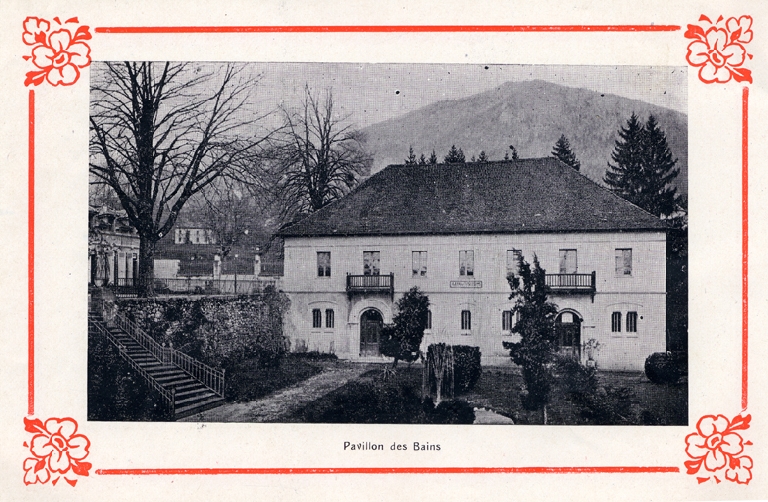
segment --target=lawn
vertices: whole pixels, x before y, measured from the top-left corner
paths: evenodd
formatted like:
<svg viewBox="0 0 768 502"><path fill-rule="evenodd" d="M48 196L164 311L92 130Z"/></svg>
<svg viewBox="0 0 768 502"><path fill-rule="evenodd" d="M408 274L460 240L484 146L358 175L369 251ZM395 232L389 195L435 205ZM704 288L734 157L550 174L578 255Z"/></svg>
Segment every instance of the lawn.
<svg viewBox="0 0 768 502"><path fill-rule="evenodd" d="M327 357L317 356L312 353L288 353L277 368L268 368L260 367L257 358L246 359L227 370L225 396L226 400L232 402L245 402L259 399L276 391L293 385L320 373L329 365L337 364L335 357Z"/></svg>
<svg viewBox="0 0 768 502"><path fill-rule="evenodd" d="M420 365L399 367L395 378L388 382L381 382L383 366L365 373L355 380L318 399L293 415L288 421L318 422L387 423L437 423L426 421L421 407L414 404L414 400L420 397L422 377ZM599 383L606 391L599 391L610 401L612 396L622 396L624 406L617 408L622 418L615 422L628 425L687 425L687 382L669 386L653 384L641 373L604 372L598 374ZM511 418L518 424L542 424L543 418L541 411L527 411L520 405L520 391L523 381L518 369L511 366L485 367L476 386L471 392L456 396L457 400L465 401L473 407L486 408ZM592 425L601 422L592 415L583 413L584 407L569 399L562 384L555 383L548 408L548 425ZM617 390L623 388L629 389L623 392Z"/></svg>

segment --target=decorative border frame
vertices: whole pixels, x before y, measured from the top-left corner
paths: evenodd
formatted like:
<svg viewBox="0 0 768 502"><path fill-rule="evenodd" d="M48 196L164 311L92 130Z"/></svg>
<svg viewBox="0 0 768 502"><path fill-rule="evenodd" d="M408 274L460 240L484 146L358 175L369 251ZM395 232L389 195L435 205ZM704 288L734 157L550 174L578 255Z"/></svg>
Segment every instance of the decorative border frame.
<svg viewBox="0 0 768 502"><path fill-rule="evenodd" d="M751 416L745 413L748 405L748 229L748 136L749 87L742 86L741 129L742 177L742 333L741 414L729 420L723 415L706 415L698 421L696 431L686 437L686 452L692 460L686 462L687 473L693 475L704 469L708 474L696 476L699 483L713 479L719 484L723 479L746 485L751 479L752 458L742 454L745 446L753 446L736 431L748 430ZM302 33L552 33L637 32L652 33L681 31L679 25L394 25L340 26L197 26L95 27L96 34ZM90 65L90 47L85 42L91 39L89 26L77 26L78 18L70 18L63 23L56 17L53 22L30 16L24 22L23 42L32 48L31 54L23 57L36 68L26 74L25 86L37 86L46 82L54 86L73 85L79 78L79 69ZM686 60L699 70L699 79L706 84L734 81L752 83L751 71L743 66L752 56L744 48L752 39L752 18L748 16L724 19L721 15L714 24L703 14L699 19L700 25L689 24L683 37L690 39ZM341 474L366 474L565 473L680 473L678 466L613 466L567 467L415 467L387 468L253 468L95 469L96 475ZM88 476L92 464L84 462L90 443L84 435L76 434L77 424L72 418L40 420L24 417L26 431L35 434L27 446L33 456L24 460L25 484L55 482L62 476L73 487L78 480L69 475ZM28 98L28 271L28 417L34 417L35 410L35 90L30 88Z"/></svg>

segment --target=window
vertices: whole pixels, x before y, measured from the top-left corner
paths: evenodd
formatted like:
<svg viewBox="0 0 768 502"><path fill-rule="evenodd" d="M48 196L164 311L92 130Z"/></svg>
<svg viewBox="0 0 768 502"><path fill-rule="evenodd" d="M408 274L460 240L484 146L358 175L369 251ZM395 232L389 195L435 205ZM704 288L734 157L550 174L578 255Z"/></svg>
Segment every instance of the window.
<svg viewBox="0 0 768 502"><path fill-rule="evenodd" d="M507 250L506 259L506 266L507 276L514 274L519 274L519 268L520 260L522 257L522 252L519 250L512 249L514 250Z"/></svg>
<svg viewBox="0 0 768 502"><path fill-rule="evenodd" d="M617 276L632 276L632 249L615 249L615 268Z"/></svg>
<svg viewBox="0 0 768 502"><path fill-rule="evenodd" d="M638 316L637 312L628 312L626 316L626 332L631 333L637 333L637 324Z"/></svg>
<svg viewBox="0 0 768 502"><path fill-rule="evenodd" d="M321 328L322 326L321 311L320 309L313 309L312 312L312 327L315 328Z"/></svg>
<svg viewBox="0 0 768 502"><path fill-rule="evenodd" d="M380 275L380 251L364 251L364 275Z"/></svg>
<svg viewBox="0 0 768 502"><path fill-rule="evenodd" d="M615 333L620 333L621 331L621 319L622 315L621 312L613 312L611 318L611 331Z"/></svg>
<svg viewBox="0 0 768 502"><path fill-rule="evenodd" d="M331 277L331 252L317 252L317 259L318 277Z"/></svg>
<svg viewBox="0 0 768 502"><path fill-rule="evenodd" d="M574 249L560 249L559 252L560 261L559 264L559 274L571 274L577 272L577 251Z"/></svg>
<svg viewBox="0 0 768 502"><path fill-rule="evenodd" d="M467 331L467 330L471 330L471 312L468 310L462 310L461 313L461 329Z"/></svg>
<svg viewBox="0 0 768 502"><path fill-rule="evenodd" d="M469 250L467 251L460 251L460 276L474 276L474 250Z"/></svg>
<svg viewBox="0 0 768 502"><path fill-rule="evenodd" d="M514 325L514 316L512 310L502 311L502 331L511 331Z"/></svg>
<svg viewBox="0 0 768 502"><path fill-rule="evenodd" d="M427 251L412 251L412 272L414 277L419 276L426 276L427 270Z"/></svg>
<svg viewBox="0 0 768 502"><path fill-rule="evenodd" d="M328 328L334 328L334 310L332 309L326 309L325 313L326 319L325 327Z"/></svg>
<svg viewBox="0 0 768 502"><path fill-rule="evenodd" d="M431 310L428 310L427 313L427 317L426 330L431 330L432 328L432 314Z"/></svg>

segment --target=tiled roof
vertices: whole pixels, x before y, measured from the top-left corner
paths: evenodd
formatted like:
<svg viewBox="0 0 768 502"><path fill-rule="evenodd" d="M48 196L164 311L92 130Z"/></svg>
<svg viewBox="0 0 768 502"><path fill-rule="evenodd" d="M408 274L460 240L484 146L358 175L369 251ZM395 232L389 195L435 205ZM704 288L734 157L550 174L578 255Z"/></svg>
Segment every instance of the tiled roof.
<svg viewBox="0 0 768 502"><path fill-rule="evenodd" d="M666 226L660 219L617 196L554 158L540 158L514 161L416 166L392 165L372 176L347 196L329 205L281 232L281 236L382 235L484 233L535 233L552 232L665 230Z"/></svg>

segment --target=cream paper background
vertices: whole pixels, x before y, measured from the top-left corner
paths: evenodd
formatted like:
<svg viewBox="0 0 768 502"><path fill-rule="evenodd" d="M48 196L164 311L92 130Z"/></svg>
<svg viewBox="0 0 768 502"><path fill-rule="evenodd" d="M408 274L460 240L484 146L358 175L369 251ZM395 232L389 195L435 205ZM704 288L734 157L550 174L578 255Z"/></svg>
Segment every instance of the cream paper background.
<svg viewBox="0 0 768 502"><path fill-rule="evenodd" d="M428 3L304 2L113 2L6 0L0 6L1 95L0 106L0 380L0 500L326 500L427 499L431 500L568 499L712 500L768 498L765 322L768 311L768 248L765 235L768 198L765 166L768 74L768 10L762 1L698 1L679 7L668 1L504 2L483 3L450 1ZM25 16L69 18L75 16L90 27L109 26L410 24L676 24L683 30L665 33L226 34L119 35L95 34L90 42L93 60L192 60L493 63L514 64L686 65L685 24L696 23L702 13L713 18L752 15L754 39L747 47L755 84L750 85L750 374L749 412L754 418L745 436L755 444L747 449L755 464L749 487L728 482L699 484L685 472L685 440L701 415L722 413L732 419L741 409L741 84L706 85L698 80L696 69L689 68L690 316L690 423L688 427L389 426L159 423L103 423L86 421L86 294L87 274L88 70L72 88L53 88L46 83L36 88L36 418L73 416L90 440L91 477L80 478L75 489L65 483L24 486L22 463L28 452L21 444L31 438L22 425L27 412L27 91L22 82L31 65L21 58L30 52L21 40ZM553 474L102 476L94 474L100 468L265 467L346 467L352 466L388 467L397 466L680 466L680 474ZM343 452L342 441L440 443L441 452Z"/></svg>

